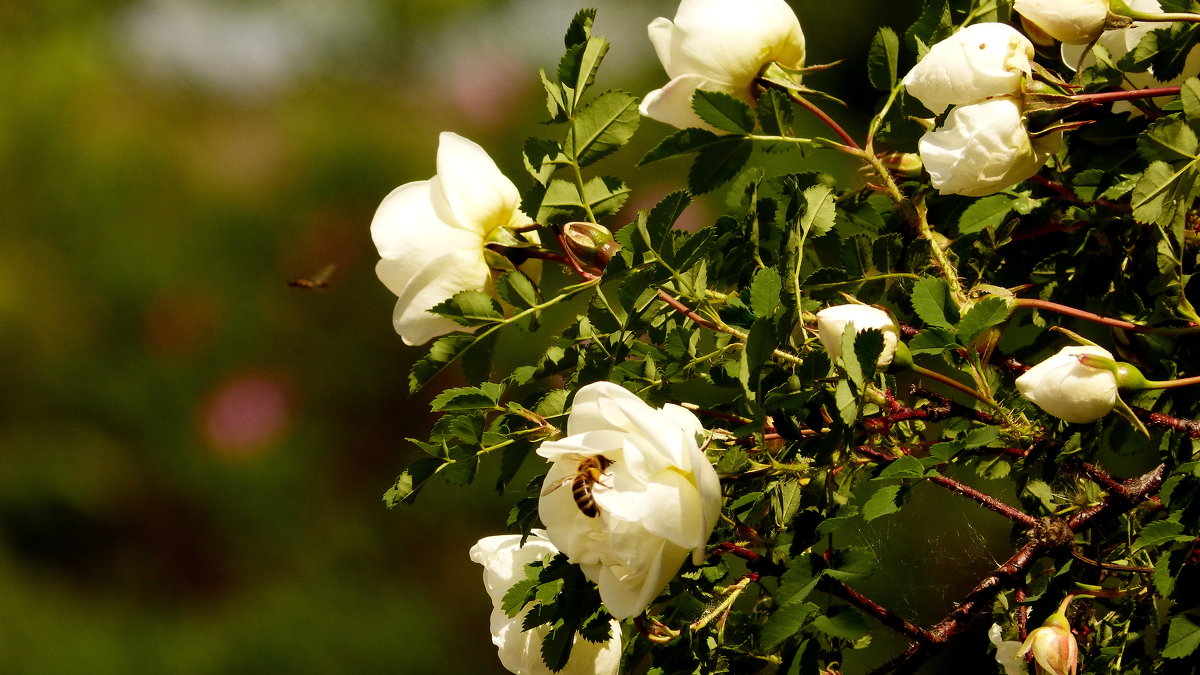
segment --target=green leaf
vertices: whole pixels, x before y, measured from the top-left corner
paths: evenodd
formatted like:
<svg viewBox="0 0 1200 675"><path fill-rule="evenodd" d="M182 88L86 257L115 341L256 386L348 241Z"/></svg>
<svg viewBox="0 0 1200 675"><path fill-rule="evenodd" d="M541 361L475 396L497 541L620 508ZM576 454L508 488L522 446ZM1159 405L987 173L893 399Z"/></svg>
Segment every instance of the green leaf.
<svg viewBox="0 0 1200 675"><path fill-rule="evenodd" d="M626 202L631 191L624 182L613 176L597 176L587 181L584 186L584 195L593 213L598 219L616 213Z"/></svg>
<svg viewBox="0 0 1200 675"><path fill-rule="evenodd" d="M926 473L926 469L920 460L910 455L903 455L885 466L875 479L900 478L920 478L924 477Z"/></svg>
<svg viewBox="0 0 1200 675"><path fill-rule="evenodd" d="M853 608L842 606L836 606L830 610L830 614L819 616L813 622L814 627L829 636L855 642L869 633L869 627L864 617Z"/></svg>
<svg viewBox="0 0 1200 675"><path fill-rule="evenodd" d="M1182 224L1191 205L1197 177L1194 161L1177 170L1171 165L1161 161L1154 161L1148 167L1134 187L1132 196L1133 216L1138 222L1159 224L1168 229L1174 229L1177 224Z"/></svg>
<svg viewBox="0 0 1200 675"><path fill-rule="evenodd" d="M637 130L641 119L636 98L623 91L612 90L604 92L592 100L576 113L563 145L577 161L582 168L614 152L627 144Z"/></svg>
<svg viewBox="0 0 1200 675"><path fill-rule="evenodd" d="M410 373L409 382L410 392L416 392L445 367L468 350L476 341L475 336L464 334L450 334L437 339L431 346L429 352L414 364Z"/></svg>
<svg viewBox="0 0 1200 675"><path fill-rule="evenodd" d="M811 616L819 612L818 606L810 602L793 602L780 607L771 615L763 626L760 635L762 646L766 649L772 649L800 631Z"/></svg>
<svg viewBox="0 0 1200 675"><path fill-rule="evenodd" d="M905 42L911 52L919 53L918 42L924 45L931 45L951 35L954 31L948 0L924 0L921 14L918 19L905 33Z"/></svg>
<svg viewBox="0 0 1200 675"><path fill-rule="evenodd" d="M610 214L618 210L628 198L629 190L619 179L609 176L591 178L584 186L584 193L581 197L578 187L572 182L562 179L552 179L542 199L537 218L541 223L561 223L573 220L584 220L588 218L584 205L585 200L598 219L603 214Z"/></svg>
<svg viewBox="0 0 1200 675"><path fill-rule="evenodd" d="M1153 33L1162 33L1157 42L1159 49L1152 59L1151 64L1155 78L1162 82L1170 81L1180 76L1183 72L1193 48L1200 43L1200 27L1191 23L1187 24L1177 23L1164 30L1153 31Z"/></svg>
<svg viewBox="0 0 1200 675"><path fill-rule="evenodd" d="M958 221L959 234L964 235L974 233L989 228L993 230L1003 224L1013 207L1013 199L1008 196L999 194L985 197L978 199L963 212Z"/></svg>
<svg viewBox="0 0 1200 675"><path fill-rule="evenodd" d="M928 325L941 328L952 329L957 318L957 311L951 299L948 286L944 280L932 277L926 277L916 281L910 298L912 303L914 312Z"/></svg>
<svg viewBox="0 0 1200 675"><path fill-rule="evenodd" d="M727 93L710 91L697 90L692 97L692 108L700 118L718 130L738 134L748 134L754 130L755 116L753 109L743 101Z"/></svg>
<svg viewBox="0 0 1200 675"><path fill-rule="evenodd" d="M875 238L872 248L872 262L876 270L881 273L888 273L897 268L903 257L904 243L902 237L896 233L892 233Z"/></svg>
<svg viewBox="0 0 1200 675"><path fill-rule="evenodd" d="M752 142L744 138L734 137L725 137L724 142L707 146L699 152L689 171L688 178L689 191L697 195L707 193L732 179L742 168L750 158L753 148Z"/></svg>
<svg viewBox="0 0 1200 675"><path fill-rule="evenodd" d="M1143 133L1138 136L1137 143L1139 154L1148 161L1176 162L1195 158L1200 143L1194 130L1183 120L1172 118L1164 118L1155 122Z"/></svg>
<svg viewBox="0 0 1200 675"><path fill-rule="evenodd" d="M945 328L931 327L921 331L907 343L911 354L940 354L949 349L963 347L958 341L957 336L953 331Z"/></svg>
<svg viewBox="0 0 1200 675"><path fill-rule="evenodd" d="M800 219L800 229L804 237L818 237L828 232L834 225L836 218L836 200L833 191L827 186L823 184L818 184L806 188L803 193L805 209Z"/></svg>
<svg viewBox="0 0 1200 675"><path fill-rule="evenodd" d="M565 46L569 48L576 45L584 43L591 35L591 31L597 11L595 8L586 8L578 11L571 21L564 37Z"/></svg>
<svg viewBox="0 0 1200 675"><path fill-rule="evenodd" d="M852 583L862 580L872 575L877 565L879 559L877 555L866 547L856 546L837 548L830 561L830 567L824 571L825 575L843 582Z"/></svg>
<svg viewBox="0 0 1200 675"><path fill-rule="evenodd" d="M782 528L789 523L800 507L802 492L802 486L798 480L790 480L778 483L777 498L775 502L775 522L777 527Z"/></svg>
<svg viewBox="0 0 1200 675"><path fill-rule="evenodd" d="M533 593L539 582L536 578L525 578L517 581L507 590L502 598L501 608L509 618L515 617L532 597Z"/></svg>
<svg viewBox="0 0 1200 675"><path fill-rule="evenodd" d="M751 297L751 308L756 316L761 318L772 317L780 305L780 297L782 290L782 281L778 272L770 268L765 268L757 271L752 280L750 293Z"/></svg>
<svg viewBox="0 0 1200 675"><path fill-rule="evenodd" d="M776 89L766 89L758 97L756 109L758 122L763 133L767 135L782 136L788 135L793 121L792 104L784 93Z"/></svg>
<svg viewBox="0 0 1200 675"><path fill-rule="evenodd" d="M775 343L775 324L773 320L766 318L759 318L752 324L746 344L742 351L740 365L739 378L750 400L758 400L758 388L762 375L763 366L771 357Z"/></svg>
<svg viewBox="0 0 1200 675"><path fill-rule="evenodd" d="M435 412L448 412L494 408L498 402L478 387L460 387L445 390L436 396L431 403L431 410Z"/></svg>
<svg viewBox="0 0 1200 675"><path fill-rule="evenodd" d="M840 253L841 262L851 278L864 277L870 275L872 262L872 237L864 233L857 233L844 238Z"/></svg>
<svg viewBox="0 0 1200 675"><path fill-rule="evenodd" d="M446 462L442 458L432 457L422 457L416 460L403 471L394 484L385 494L383 498L386 505L391 508L401 504L411 505L420 491Z"/></svg>
<svg viewBox="0 0 1200 675"><path fill-rule="evenodd" d="M884 342L882 332L877 329L871 328L858 333L854 338L853 350L855 355L854 361L860 370L861 381L856 383L862 391L866 383L874 377L879 357L883 350Z"/></svg>
<svg viewBox="0 0 1200 675"><path fill-rule="evenodd" d="M434 306L429 311L452 320L461 325L470 327L484 325L496 322L503 319L502 309L497 301L490 296L479 291L465 290L457 293L449 299Z"/></svg>
<svg viewBox="0 0 1200 675"><path fill-rule="evenodd" d="M1181 93L1180 95L1184 114L1188 122L1195 128L1200 127L1200 79L1192 77L1186 80L1181 86Z"/></svg>
<svg viewBox="0 0 1200 675"><path fill-rule="evenodd" d="M709 130L693 128L678 131L666 137L653 148L637 163L640 166L664 159L697 152L714 145L731 142L730 137L719 135Z"/></svg>
<svg viewBox="0 0 1200 675"><path fill-rule="evenodd" d="M569 110L575 110L584 92L593 82L599 66L610 46L607 40L601 37L589 36L585 42L568 47L559 64L559 81L570 93L567 101Z"/></svg>
<svg viewBox="0 0 1200 675"><path fill-rule="evenodd" d="M564 98L563 88L558 84L550 80L544 69L540 69L539 72L541 81L546 94L546 106L551 122L561 122L566 120L566 102Z"/></svg>
<svg viewBox="0 0 1200 675"><path fill-rule="evenodd" d="M551 629L542 641L541 650L542 659L547 668L554 672L561 671L568 663L574 640L574 630L566 625L560 624Z"/></svg>
<svg viewBox="0 0 1200 675"><path fill-rule="evenodd" d="M501 275L496 283L497 294L506 302L520 309L527 309L537 305L539 301L537 289L529 278L520 271L510 271Z"/></svg>
<svg viewBox="0 0 1200 675"><path fill-rule="evenodd" d="M528 172L543 186L547 184L551 176L558 167L569 163L569 159L562 151L562 146L556 141L538 138L528 138L524 144L523 153L523 161Z"/></svg>
<svg viewBox="0 0 1200 675"><path fill-rule="evenodd" d="M1151 523L1142 528L1133 545L1133 549L1137 550L1170 542L1186 541L1191 538L1184 536L1185 527L1179 522L1170 520L1159 520Z"/></svg>
<svg viewBox="0 0 1200 675"><path fill-rule="evenodd" d="M994 296L990 296L977 301L968 311L958 324L957 328L960 342L969 345L986 330L1007 320L1011 313L1008 303L1002 298Z"/></svg>
<svg viewBox="0 0 1200 675"><path fill-rule="evenodd" d="M896 512L900 509L902 492L905 488L901 485L888 485L880 488L869 498L862 508L862 515L867 522Z"/></svg>
<svg viewBox="0 0 1200 675"><path fill-rule="evenodd" d="M884 91L889 91L896 85L899 53L899 38L893 29L885 26L879 29L872 41L868 56L868 76L871 83L875 88Z"/></svg>
<svg viewBox="0 0 1200 675"><path fill-rule="evenodd" d="M1162 652L1162 657L1170 659L1176 659L1188 657L1200 647L1200 625L1194 617L1186 615L1181 615L1172 619L1170 623L1166 643Z"/></svg>

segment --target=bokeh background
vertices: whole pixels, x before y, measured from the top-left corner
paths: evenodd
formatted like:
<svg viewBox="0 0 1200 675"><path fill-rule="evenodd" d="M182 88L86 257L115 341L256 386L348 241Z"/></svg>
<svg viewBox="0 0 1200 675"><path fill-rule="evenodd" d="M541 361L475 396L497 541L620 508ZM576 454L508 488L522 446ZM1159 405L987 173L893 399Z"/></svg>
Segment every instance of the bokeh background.
<svg viewBox="0 0 1200 675"><path fill-rule="evenodd" d="M525 136L548 133L536 69L557 64L563 30L579 5L566 0L0 0L0 604L0 673L500 672L486 628L490 606L466 550L481 536L499 533L515 496L497 496L486 471L472 490L435 485L412 507L387 511L380 498L415 451L404 439L426 433L430 393L407 395L406 369L422 351L405 347L390 326L393 298L376 280L368 226L378 201L397 184L432 176L438 131L453 130L482 144L519 185L526 185L519 152ZM1004 549L1004 523L976 522L978 509L927 494L905 514L929 513L917 532L886 522L871 537L883 557L897 562L870 590L921 620L935 619ZM908 25L919 2L795 0L814 62L849 61L811 81L847 100L854 112L835 113L859 130L875 98L865 87L864 53L877 24ZM598 0L597 30L614 44L599 83L641 94L666 81L644 34L654 16L674 16L675 0ZM645 206L682 183L683 162L635 170L635 160L669 130L647 121L630 149L604 166L635 186L634 205ZM290 289L287 279L315 274L336 264L325 290ZM722 208L720 194L694 208L688 218L704 221ZM879 630L878 653L861 657L875 664L899 643Z"/></svg>

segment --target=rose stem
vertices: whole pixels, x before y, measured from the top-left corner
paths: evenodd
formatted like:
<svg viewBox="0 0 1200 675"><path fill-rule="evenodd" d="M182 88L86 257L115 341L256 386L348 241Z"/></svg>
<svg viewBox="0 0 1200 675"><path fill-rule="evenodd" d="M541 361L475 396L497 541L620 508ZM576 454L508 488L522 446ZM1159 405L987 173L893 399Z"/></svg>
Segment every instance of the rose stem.
<svg viewBox="0 0 1200 675"><path fill-rule="evenodd" d="M994 402L987 398L977 391L962 383L947 376L915 364L911 368L913 372L937 381L943 384L993 407L998 407Z"/></svg>
<svg viewBox="0 0 1200 675"><path fill-rule="evenodd" d="M1169 87L1151 88L1089 94L1077 94L1070 97L1076 101L1091 104L1101 104L1115 101L1140 99L1179 94L1181 90L1180 86ZM1193 21L1200 21L1200 15L1194 15Z"/></svg>
<svg viewBox="0 0 1200 675"><path fill-rule="evenodd" d="M859 145L848 133L845 129L822 110L814 104L795 92L789 90L788 95L791 100L812 114L827 126L848 146L856 150L862 150Z"/></svg>
<svg viewBox="0 0 1200 675"><path fill-rule="evenodd" d="M872 616L888 627L901 633L918 642L927 643L933 642L932 636L922 628L906 620L840 581L827 578L828 592L854 605L866 613Z"/></svg>
<svg viewBox="0 0 1200 675"><path fill-rule="evenodd" d="M975 501L986 508L1027 527L1033 527L1037 525L1038 519L1003 503L995 498L947 476L931 476L928 480L955 493ZM867 446L858 446L855 450L876 460L890 462L896 459L879 452Z"/></svg>
<svg viewBox="0 0 1200 675"><path fill-rule="evenodd" d="M1147 381L1147 388L1152 389L1164 389L1188 386L1196 384L1200 384L1200 376L1195 376L1191 377L1161 381Z"/></svg>
<svg viewBox="0 0 1200 675"><path fill-rule="evenodd" d="M1049 301L1031 298L1017 298L1014 302L1014 307L1026 307L1046 310L1096 323L1139 333L1168 334L1184 334L1200 332L1200 326L1191 326L1179 328L1159 328L1136 324L1127 321L1101 316L1094 313ZM1186 386L1184 384L1168 386ZM1185 384L1193 384L1193 380Z"/></svg>

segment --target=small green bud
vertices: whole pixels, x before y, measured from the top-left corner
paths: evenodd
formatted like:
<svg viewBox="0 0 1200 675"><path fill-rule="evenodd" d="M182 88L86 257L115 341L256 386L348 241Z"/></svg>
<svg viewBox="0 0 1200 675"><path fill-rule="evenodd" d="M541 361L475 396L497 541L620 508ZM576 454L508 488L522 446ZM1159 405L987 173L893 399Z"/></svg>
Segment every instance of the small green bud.
<svg viewBox="0 0 1200 675"><path fill-rule="evenodd" d="M1078 360L1085 366L1109 371L1113 374L1119 389L1138 391L1150 388L1148 382L1139 369L1129 363L1116 361L1106 357L1088 354L1077 355Z"/></svg>
<svg viewBox="0 0 1200 675"><path fill-rule="evenodd" d="M598 224L585 222L570 222L563 226L564 239L571 253L584 263L601 269L605 268L613 255L622 248L615 240L611 232L606 228Z"/></svg>
<svg viewBox="0 0 1200 675"><path fill-rule="evenodd" d="M898 341L892 361L891 365L894 370L899 372L911 370L915 365L910 351L905 342Z"/></svg>
<svg viewBox="0 0 1200 675"><path fill-rule="evenodd" d="M880 162L893 173L904 178L919 178L923 169L923 163L920 156L914 153L891 152L879 155Z"/></svg>

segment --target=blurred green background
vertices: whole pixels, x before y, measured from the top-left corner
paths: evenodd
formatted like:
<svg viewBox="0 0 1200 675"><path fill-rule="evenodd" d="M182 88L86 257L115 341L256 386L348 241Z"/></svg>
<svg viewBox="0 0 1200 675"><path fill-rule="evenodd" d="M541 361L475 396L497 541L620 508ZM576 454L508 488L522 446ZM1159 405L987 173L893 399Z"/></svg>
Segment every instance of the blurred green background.
<svg viewBox="0 0 1200 675"><path fill-rule="evenodd" d="M488 633L489 603L466 549L481 536L500 533L514 496L496 496L487 472L472 490L435 485L411 508L387 512L379 498L413 454L405 439L427 431L429 393L407 396L406 369L422 350L404 347L390 325L393 298L376 280L368 226L377 203L397 184L432 176L438 131L453 130L481 143L520 186L527 185L518 153L525 136L546 133L536 68L557 63L563 30L579 4L563 0L8 0L0 3L0 428L0 671L7 673L346 672L499 673ZM794 4L810 41L810 62L850 61L814 79L860 112L840 114L853 130L873 104L861 65L875 24L908 25L918 2L797 0ZM992 556L981 544L946 575L947 561L929 548L957 532L953 518L927 540L882 532L893 554L911 553L875 591L895 594L917 618L931 620ZM600 83L641 94L666 82L644 33L650 19L675 14L674 0L599 0L596 30L614 43ZM683 162L639 171L631 165L669 129L647 121L629 152L606 162L636 189L631 206L645 206L682 183ZM324 291L289 288L286 280L316 272L337 265ZM721 208L719 196L692 211L701 220ZM926 579L912 570L930 557L941 565Z"/></svg>

